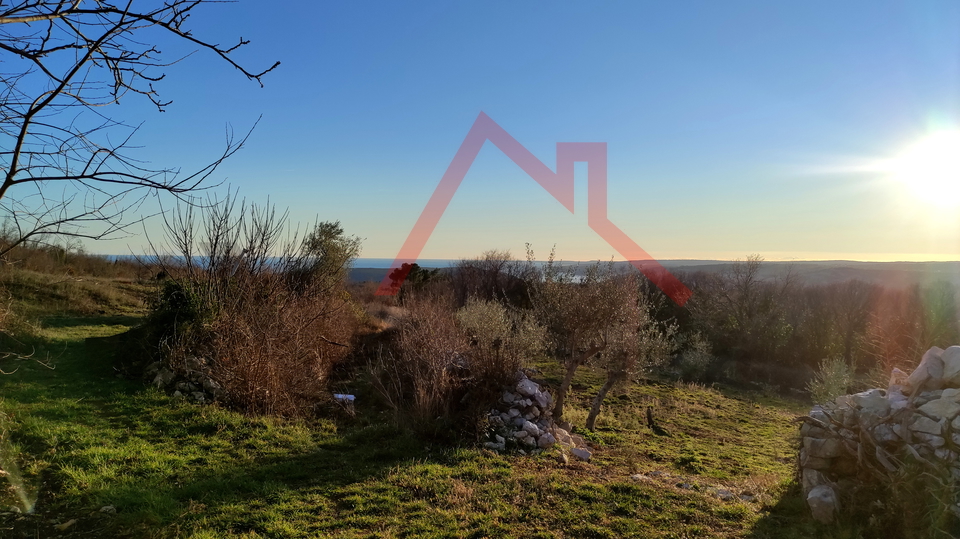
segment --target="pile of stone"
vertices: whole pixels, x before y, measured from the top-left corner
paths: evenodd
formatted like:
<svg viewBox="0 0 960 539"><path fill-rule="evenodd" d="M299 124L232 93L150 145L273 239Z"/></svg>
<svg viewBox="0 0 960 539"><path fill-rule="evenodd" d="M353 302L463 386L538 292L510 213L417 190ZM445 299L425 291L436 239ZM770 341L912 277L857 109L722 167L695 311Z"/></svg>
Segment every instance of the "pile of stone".
<svg viewBox="0 0 960 539"><path fill-rule="evenodd" d="M208 362L204 359L192 356L188 356L184 361L183 369L174 370L161 362L154 362L145 369L144 378L157 387L171 393L175 397L187 398L198 403L209 403L222 398L224 393L221 385L213 379Z"/></svg>
<svg viewBox="0 0 960 539"><path fill-rule="evenodd" d="M552 418L553 399L550 393L521 373L515 387L506 389L501 397L497 408L491 410L488 417L487 440L483 446L498 452L516 451L522 454L535 453L558 445L579 459L589 460L592 455L582 437L568 432L572 429L569 424L556 425Z"/></svg>
<svg viewBox="0 0 960 539"><path fill-rule="evenodd" d="M801 428L802 446L799 453L803 491L814 518L822 522L830 522L841 508L839 499L854 495L863 486L879 477L893 477L908 462L915 462L945 480L960 482L960 350L960 346L951 346L945 350L935 347L925 352L918 367L910 375L894 368L888 389L872 389L858 394L842 396L827 404L815 406L803 420ZM951 510L960 513L955 499Z"/></svg>

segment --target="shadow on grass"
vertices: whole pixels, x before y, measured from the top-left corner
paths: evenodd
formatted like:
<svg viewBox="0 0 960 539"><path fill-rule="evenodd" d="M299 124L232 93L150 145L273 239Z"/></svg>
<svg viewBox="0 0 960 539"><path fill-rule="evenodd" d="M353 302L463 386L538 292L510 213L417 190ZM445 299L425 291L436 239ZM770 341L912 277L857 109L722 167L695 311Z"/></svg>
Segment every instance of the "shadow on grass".
<svg viewBox="0 0 960 539"><path fill-rule="evenodd" d="M103 315L99 316L47 316L42 318L42 323L45 327L53 329L60 329L85 326L125 326L132 327L140 324L143 320L143 316L117 315Z"/></svg>

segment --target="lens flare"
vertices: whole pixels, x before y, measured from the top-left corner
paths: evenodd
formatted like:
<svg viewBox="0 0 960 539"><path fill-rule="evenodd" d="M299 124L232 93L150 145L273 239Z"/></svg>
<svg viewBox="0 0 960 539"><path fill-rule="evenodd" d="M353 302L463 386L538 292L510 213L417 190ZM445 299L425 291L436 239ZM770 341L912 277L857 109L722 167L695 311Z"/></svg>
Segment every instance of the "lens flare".
<svg viewBox="0 0 960 539"><path fill-rule="evenodd" d="M882 168L895 180L904 186L915 196L925 202L942 207L960 207L960 129L932 133L910 146L899 155L885 162Z"/></svg>

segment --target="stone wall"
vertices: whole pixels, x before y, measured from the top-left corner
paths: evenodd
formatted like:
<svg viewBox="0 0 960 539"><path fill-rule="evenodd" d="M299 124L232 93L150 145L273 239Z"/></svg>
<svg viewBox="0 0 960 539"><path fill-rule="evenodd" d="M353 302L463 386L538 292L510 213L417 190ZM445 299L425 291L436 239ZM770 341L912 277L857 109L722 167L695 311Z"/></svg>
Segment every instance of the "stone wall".
<svg viewBox="0 0 960 539"><path fill-rule="evenodd" d="M499 452L516 451L524 454L538 452L558 444L562 449L583 460L590 460L591 453L583 439L579 435L569 433L571 428L569 424L556 425L552 417L553 398L550 393L521 372L516 386L505 389L497 407L491 410L488 416L487 441L483 442L485 447Z"/></svg>
<svg viewBox="0 0 960 539"><path fill-rule="evenodd" d="M944 349L933 347L924 354L918 367L909 376L895 368L888 387L840 397L826 404L814 406L809 415L802 418L801 434L802 444L799 453L800 469L803 491L814 518L822 522L830 522L843 507L843 500L853 500L863 488L895 476L909 463L929 472L931 477L953 484L955 493L960 474L960 345ZM949 509L960 515L956 498Z"/></svg>

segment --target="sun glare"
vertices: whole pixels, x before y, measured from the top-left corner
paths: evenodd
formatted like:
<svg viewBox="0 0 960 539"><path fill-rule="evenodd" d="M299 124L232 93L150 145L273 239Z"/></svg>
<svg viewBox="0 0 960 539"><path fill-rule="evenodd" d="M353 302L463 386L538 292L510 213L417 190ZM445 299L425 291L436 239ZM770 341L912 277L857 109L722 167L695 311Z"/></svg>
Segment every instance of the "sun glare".
<svg viewBox="0 0 960 539"><path fill-rule="evenodd" d="M960 207L960 130L938 131L929 135L910 146L899 155L886 162L884 168L894 180L900 183L922 201L943 207Z"/></svg>

